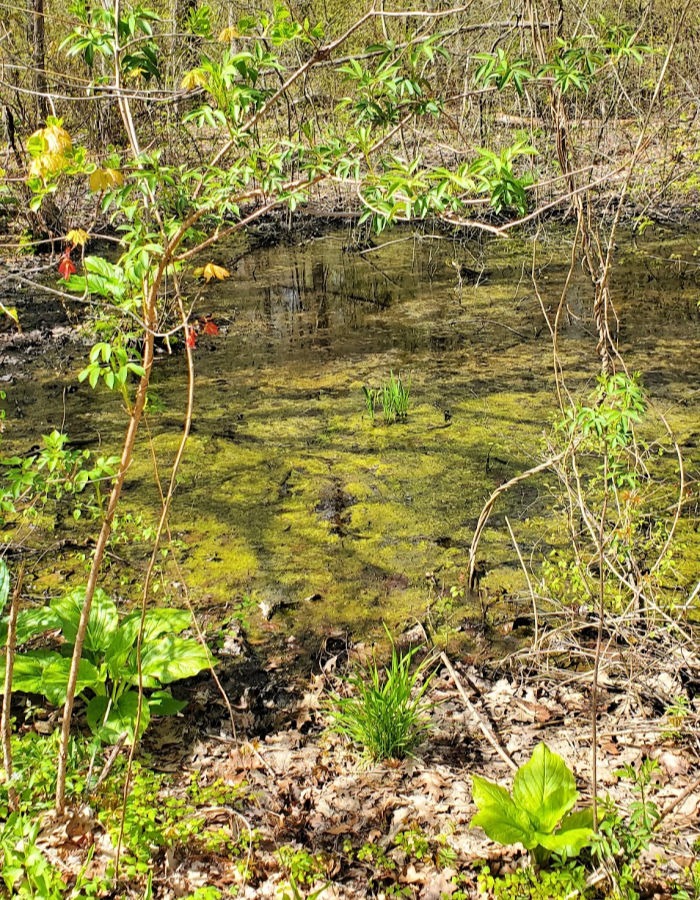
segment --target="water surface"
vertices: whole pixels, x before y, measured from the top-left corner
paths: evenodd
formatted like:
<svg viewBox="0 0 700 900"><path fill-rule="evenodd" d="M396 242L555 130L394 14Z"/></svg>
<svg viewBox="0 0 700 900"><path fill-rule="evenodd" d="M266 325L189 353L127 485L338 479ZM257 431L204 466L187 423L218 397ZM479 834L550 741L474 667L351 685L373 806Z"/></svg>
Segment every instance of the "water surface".
<svg viewBox="0 0 700 900"><path fill-rule="evenodd" d="M180 569L166 566L163 585L187 583L193 602L202 608L279 607L268 625L254 612L254 627L287 630L318 644L327 633L346 630L354 636L380 634L383 622L396 629L427 618L436 598L463 587L468 548L481 507L495 487L541 460L548 432L558 413L553 378L552 342L541 308L556 309L568 272L571 236L561 232L545 240L493 240L458 244L440 234L418 236L394 232L370 249L355 247L351 230L343 228L316 239L260 247L242 255L241 243L217 250L212 259L233 273L226 283L192 288L195 315L211 315L222 329L217 336L200 335L196 352L197 386L192 434L171 517ZM684 449L690 479L698 475L700 317L694 236L654 233L640 242L621 240L614 283L620 348L630 369L641 369L652 400L670 423ZM72 380L83 359L76 350L38 369L34 380L11 387L8 442L62 425L79 440L116 451L124 422L119 402ZM526 560L533 563L564 539L554 478L544 475L518 486L496 508L479 550L484 596L516 595L524 580L503 519L508 514ZM165 477L181 431L185 394L183 356L160 357L154 371L151 410L125 494L126 506L152 520L157 494L153 486L147 435ZM570 390L586 393L597 373L590 288L581 273L575 273L567 291L558 347ZM362 387L379 387L393 372L411 383L411 408L406 424L383 425L380 412L373 424L364 407ZM687 509L685 563L683 578L690 584L697 540L691 503ZM133 578L122 578L124 597L135 591L143 564L135 557ZM27 320L38 313L24 297ZM80 577L79 568L67 568L69 578Z"/></svg>

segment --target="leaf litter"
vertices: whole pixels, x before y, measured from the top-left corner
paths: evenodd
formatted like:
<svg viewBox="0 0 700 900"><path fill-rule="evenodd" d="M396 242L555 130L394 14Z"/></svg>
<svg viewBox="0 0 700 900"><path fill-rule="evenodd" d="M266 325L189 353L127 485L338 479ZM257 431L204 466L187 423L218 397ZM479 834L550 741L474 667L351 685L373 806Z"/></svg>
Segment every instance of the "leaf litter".
<svg viewBox="0 0 700 900"><path fill-rule="evenodd" d="M514 656L500 663L471 664L442 657L429 690L431 728L413 758L370 765L345 739L327 730L324 709L329 689L338 687L336 671L317 673L296 695L286 711L287 724L255 737L255 711L234 704L239 721L234 739L223 718L213 731L197 728L185 718L161 720L147 736L145 747L160 769L175 773L165 790L177 794L194 772L202 789L218 783L239 790L236 804L202 804L197 839L157 855L153 881L153 898L185 898L200 887L215 886L223 897L258 898L291 896L290 877L303 897L346 898L404 896L430 900L453 896L477 896L476 875L486 861L494 873L512 871L526 859L522 849L499 846L468 825L476 810L472 801L470 776L475 773L510 787L514 767L524 763L541 740L573 770L583 806L591 802L590 684L586 673ZM635 799L629 782L619 776L622 765L637 767L648 757L660 765L652 789L663 819L643 860L643 896L671 897L670 888L694 861L700 830L700 717L697 698L690 697L682 723L667 712L669 700L684 690L673 651L659 649L631 679L619 660L607 669L599 699L598 797L610 796L623 812ZM90 855L89 873L105 872L117 850L88 805L66 821L45 818L41 847L70 879ZM230 850L206 851L206 835L223 830L230 834ZM698 658L685 650L682 664L697 677ZM295 866L309 858L310 874L294 876ZM127 887L125 897L144 895Z"/></svg>

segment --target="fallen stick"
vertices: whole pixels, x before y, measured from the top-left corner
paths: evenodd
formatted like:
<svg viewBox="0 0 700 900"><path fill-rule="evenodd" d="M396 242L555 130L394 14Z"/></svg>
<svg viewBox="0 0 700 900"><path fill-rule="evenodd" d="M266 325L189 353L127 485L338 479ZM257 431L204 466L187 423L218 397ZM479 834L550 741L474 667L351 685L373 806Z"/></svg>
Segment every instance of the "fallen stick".
<svg viewBox="0 0 700 900"><path fill-rule="evenodd" d="M520 482L529 478L551 467L559 461L570 451L568 449L523 472L497 487L492 493L483 508L476 525L469 551L469 591L474 591L476 587L476 555L481 535L487 523L494 506L499 496Z"/></svg>
<svg viewBox="0 0 700 900"><path fill-rule="evenodd" d="M440 659L448 671L463 701L475 719L480 729L490 744L505 763L515 772L519 767L505 750L494 731L489 724L477 710L470 700L456 672L444 651L440 653Z"/></svg>

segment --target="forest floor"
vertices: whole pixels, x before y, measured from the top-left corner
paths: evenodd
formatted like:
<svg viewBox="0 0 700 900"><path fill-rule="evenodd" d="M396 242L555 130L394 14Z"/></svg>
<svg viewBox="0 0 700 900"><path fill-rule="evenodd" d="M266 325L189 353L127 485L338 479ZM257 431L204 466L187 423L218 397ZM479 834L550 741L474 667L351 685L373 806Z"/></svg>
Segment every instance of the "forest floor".
<svg viewBox="0 0 700 900"><path fill-rule="evenodd" d="M371 764L345 739L328 730L328 692L343 689L342 671L358 671L363 647L329 657L303 690L288 702L285 725L257 737L258 713L271 702L245 692L233 707L236 737L214 687L203 683L191 688L190 712L154 723L146 736L132 790L122 853L123 892L107 896L143 897L143 877L125 875L140 852L153 873L152 897L347 898L403 896L431 900L485 896L519 897L612 896L613 880L588 857L589 894L565 891L480 893L477 877L486 865L493 875L515 872L527 863L523 848L497 846L469 822L474 814L471 775L477 774L510 788L515 768L527 761L540 740L562 757L575 775L582 807L591 804L591 674L569 666L572 655L593 653L592 642L573 645L560 629L498 665L434 654L434 675L427 695L429 728L414 757ZM684 900L697 897L690 872L700 851L700 661L692 643L642 635L636 647L625 643L620 634L607 631L600 671L596 746L598 811L615 811L619 875L627 867L638 896ZM84 809L67 822L46 818L43 830L43 847L70 879L86 862L86 848L92 848L87 874L97 877L115 862L115 832L104 827L99 790ZM155 793L147 794L142 777L147 767L166 774ZM648 828L639 820L639 801L649 801ZM150 820L150 830L137 826L140 816Z"/></svg>
<svg viewBox="0 0 700 900"><path fill-rule="evenodd" d="M350 898L402 896L430 900L479 896L479 872L487 865L492 875L518 871L527 863L523 848L498 846L469 824L475 812L471 776L476 774L511 787L514 769L526 762L540 741L562 757L575 774L582 807L592 804L592 761L595 756L601 810L612 809L621 846L616 855L617 873L605 871L583 853L591 896L611 896L615 879L627 871L639 896L680 900L700 897L700 870L694 881L689 871L700 855L700 657L696 631L663 616L646 630L611 618L603 632L595 740L592 731L592 663L595 653L596 619L576 620L522 639L523 649L501 660L454 651L434 658L434 675L427 693L429 727L414 757L369 764L359 749L328 729L329 693L344 690L345 676L367 661L363 646L344 646L324 654L306 681L294 684L284 657L264 660L265 679L245 679L231 660L222 655L217 671L232 707L235 735L224 702L213 683L202 679L184 689L190 704L182 715L152 722L137 758L124 825L119 890L101 893L105 897L214 900L219 897L264 898ZM42 813L38 844L71 885L78 878L97 878L113 869L117 849L121 800L114 783L127 755L123 751L111 761L108 750L99 756L107 771L104 783L81 806L76 800L66 820ZM6 335L7 375L32 373L32 366L45 363L47 334L38 304L26 332ZM48 337L54 355L67 354L73 341L69 324L57 323ZM562 897L562 893L503 891L500 897ZM639 815L642 800L654 804L645 819Z"/></svg>

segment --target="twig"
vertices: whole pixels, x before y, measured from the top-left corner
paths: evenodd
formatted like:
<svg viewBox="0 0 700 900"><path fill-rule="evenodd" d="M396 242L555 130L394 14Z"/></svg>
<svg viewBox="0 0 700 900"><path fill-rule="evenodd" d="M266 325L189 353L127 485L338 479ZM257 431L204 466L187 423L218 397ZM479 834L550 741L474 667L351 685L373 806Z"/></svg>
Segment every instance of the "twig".
<svg viewBox="0 0 700 900"><path fill-rule="evenodd" d="M0 727L2 738L3 760L8 788L8 803L10 810L17 811L19 803L19 798L12 782L13 767L11 741L11 728L10 711L14 658L16 642L16 627L19 602L24 574L25 565L23 561L20 566L14 591L12 595L8 621L8 627L6 643L5 678L3 693L3 703Z"/></svg>
<svg viewBox="0 0 700 900"><path fill-rule="evenodd" d="M534 622L534 628L533 649L535 653L539 645L539 620L536 599L529 573L526 567L508 517L505 517L505 521L523 572L528 586L532 602Z"/></svg>
<svg viewBox="0 0 700 900"><path fill-rule="evenodd" d="M107 778L127 738L127 732L123 732L119 737L117 741L110 749L107 755L101 771L95 783L90 789L88 793L89 796L94 795Z"/></svg>
<svg viewBox="0 0 700 900"><path fill-rule="evenodd" d="M656 827L678 806L690 795L696 791L700 785L700 776L691 783L675 798L661 811L659 817L656 822Z"/></svg>
<svg viewBox="0 0 700 900"><path fill-rule="evenodd" d="M480 538L497 498L503 493L518 483L551 467L562 459L569 450L562 452L527 470L512 478L495 489L484 506L477 522L469 551L469 589L474 590L476 555Z"/></svg>
<svg viewBox="0 0 700 900"><path fill-rule="evenodd" d="M477 723L484 736L504 762L514 771L518 770L518 766L503 747L497 736L491 726L480 714L470 700L463 686L459 677L453 667L445 652L440 652L440 660L444 664L450 675L460 696Z"/></svg>

